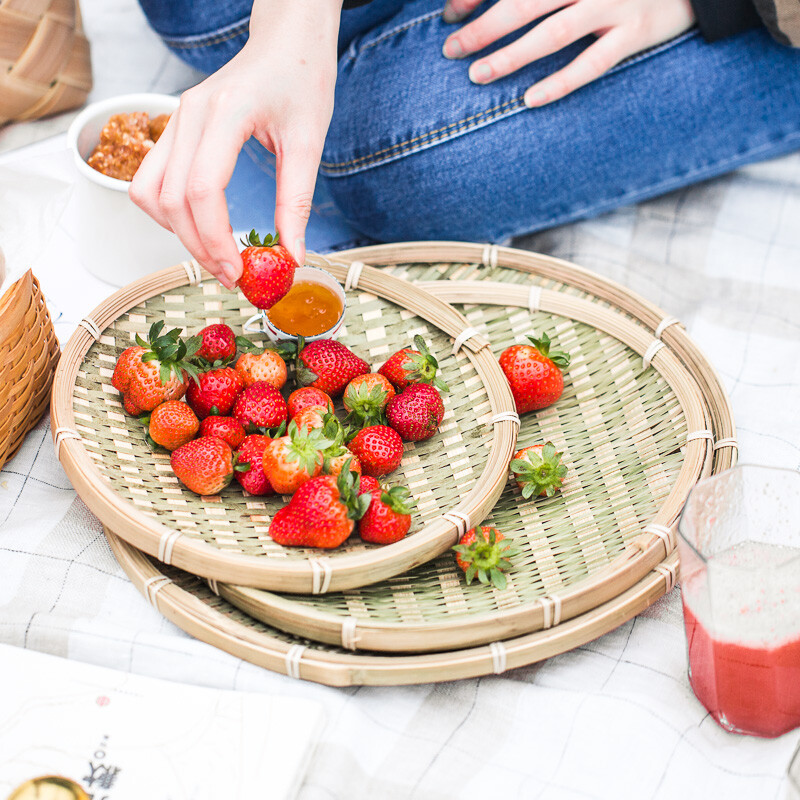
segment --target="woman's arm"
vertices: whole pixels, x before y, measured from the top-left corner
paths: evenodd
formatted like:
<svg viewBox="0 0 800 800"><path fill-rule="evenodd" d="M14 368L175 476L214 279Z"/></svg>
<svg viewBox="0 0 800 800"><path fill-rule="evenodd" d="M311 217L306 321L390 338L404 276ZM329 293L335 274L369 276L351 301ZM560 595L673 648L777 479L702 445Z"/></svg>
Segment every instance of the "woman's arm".
<svg viewBox="0 0 800 800"><path fill-rule="evenodd" d="M275 224L282 241L302 264L305 254L304 238L323 144L332 113L336 68L336 50L341 0L304 0L295 3L282 0L255 0L251 18L249 40L239 54L203 82L184 93L165 131L139 168L130 188L130 198L163 226L175 232L194 257L230 289L241 275L242 261L232 235L224 193L243 143L252 135L277 156L277 188Z"/></svg>

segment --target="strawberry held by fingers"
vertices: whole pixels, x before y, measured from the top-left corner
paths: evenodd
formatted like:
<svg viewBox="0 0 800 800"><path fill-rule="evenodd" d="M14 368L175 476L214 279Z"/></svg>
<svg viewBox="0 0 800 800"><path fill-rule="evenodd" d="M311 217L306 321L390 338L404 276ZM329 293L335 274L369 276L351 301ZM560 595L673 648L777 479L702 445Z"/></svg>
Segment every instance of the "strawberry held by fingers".
<svg viewBox="0 0 800 800"><path fill-rule="evenodd" d="M356 521L361 518L371 502L371 496L358 493L358 475L345 467L337 477L326 475L310 479L295 492L288 505L278 511L273 518L269 528L269 536L280 545L328 548L333 548L342 544L352 532Z"/></svg>
<svg viewBox="0 0 800 800"><path fill-rule="evenodd" d="M229 484L234 475L234 459L233 452L227 444L217 437L202 437L191 441L173 451L170 461L174 473L189 490L200 495L216 495Z"/></svg>
<svg viewBox="0 0 800 800"><path fill-rule="evenodd" d="M552 350L550 337L545 333L538 339L529 335L530 345L514 345L504 350L499 359L499 364L509 382L518 413L523 413L542 409L556 402L563 392L563 376L560 368L569 366L570 356L565 352Z"/></svg>
<svg viewBox="0 0 800 800"><path fill-rule="evenodd" d="M294 258L284 246L279 244L278 235L267 234L262 241L258 234L253 229L246 240L242 240L246 248L241 254L243 265L243 271L238 283L239 287L250 302L259 309L269 309L287 294L293 283L297 263Z"/></svg>
<svg viewBox="0 0 800 800"><path fill-rule="evenodd" d="M143 351L137 356L131 356L127 374L128 380L125 398L130 401L130 405L144 411L151 411L162 402L180 399L186 391L189 378L196 378L197 369L188 360L193 354L179 335L179 329L174 329L166 333L162 333L164 325L162 320L151 325L147 341L137 334L136 341Z"/></svg>
<svg viewBox="0 0 800 800"><path fill-rule="evenodd" d="M393 354L378 371L391 382L397 391L401 391L413 383L428 383L445 392L449 391L448 386L438 376L439 363L431 353L424 340L420 335L416 335L413 340L418 349L405 348Z"/></svg>
<svg viewBox="0 0 800 800"><path fill-rule="evenodd" d="M399 486L390 488L382 486L372 478L362 479L360 493L369 492L372 496L372 501L358 524L359 534L364 541L376 544L389 544L402 540L410 528L411 522L411 513L414 503L407 488Z"/></svg>
<svg viewBox="0 0 800 800"><path fill-rule="evenodd" d="M442 399L438 392L431 384L410 384L402 393L391 400L386 409L386 414L389 425L397 431L405 441L422 441L431 438L437 431L445 413Z"/></svg>
<svg viewBox="0 0 800 800"><path fill-rule="evenodd" d="M562 453L557 451L551 441L543 445L534 445L526 447L518 451L510 463L510 468L514 475L517 485L522 491L523 498L528 499L534 496L544 496L551 497L560 489L567 472L567 468L562 462Z"/></svg>
<svg viewBox="0 0 800 800"><path fill-rule="evenodd" d="M466 574L466 581L469 585L476 576L481 584L494 586L501 590L506 588L507 580L504 572L511 567L510 558L519 552L518 548L495 527L481 526L469 530L460 539L458 544L452 548L455 552L458 565ZM506 543L501 545L502 540Z"/></svg>
<svg viewBox="0 0 800 800"><path fill-rule="evenodd" d="M346 387L356 376L370 372L369 364L357 356L344 345L332 339L318 339L307 343L299 336L296 345L296 380L302 386L310 386L320 389L331 397L339 396Z"/></svg>

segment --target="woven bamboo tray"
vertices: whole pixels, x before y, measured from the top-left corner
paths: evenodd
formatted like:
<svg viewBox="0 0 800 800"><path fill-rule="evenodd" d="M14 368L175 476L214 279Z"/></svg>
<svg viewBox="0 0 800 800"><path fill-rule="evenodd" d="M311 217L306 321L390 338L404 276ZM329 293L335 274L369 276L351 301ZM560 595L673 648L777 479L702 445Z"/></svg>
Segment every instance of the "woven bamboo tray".
<svg viewBox="0 0 800 800"><path fill-rule="evenodd" d="M109 385L116 356L157 319L195 331L212 322L226 321L238 330L253 310L242 295L225 290L214 280L205 280L196 265L189 263L155 273L115 293L84 320L65 348L55 380L51 415L58 457L81 498L106 525L136 547L166 562L207 578L289 592L318 593L351 588L399 574L437 556L452 545L464 518L474 524L486 517L503 490L518 428L508 417L515 407L508 385L483 336L469 334L467 321L451 306L395 276L368 267L353 273L348 267L330 266L335 277L350 284L347 318L338 338L376 366L419 332L429 341L452 391L445 397L446 414L439 433L427 442L407 445L402 465L392 478L409 486L417 504L414 529L403 541L383 547L366 544L355 537L334 551L280 547L266 535L271 515L284 502L279 498L246 497L236 484L213 498L200 498L181 487L170 469L168 456L151 453L139 422L123 413L117 393ZM328 262L312 256L307 261L323 265Z"/></svg>
<svg viewBox="0 0 800 800"><path fill-rule="evenodd" d="M456 680L503 673L510 669L526 666L578 647L616 628L644 610L674 586L677 573L677 552L673 553L631 588L587 613L550 629L483 646L444 653L420 655L383 655L359 654L292 636L253 619L213 593L205 582L193 575L155 562L106 529L106 535L114 555L135 586L161 614L192 636L261 667L296 678L338 687L362 685L399 685Z"/></svg>
<svg viewBox="0 0 800 800"><path fill-rule="evenodd" d="M518 444L522 446L551 439L564 454L570 470L563 493L549 500L525 501L509 486L485 522L495 524L521 547L505 590L465 584L450 552L406 574L359 589L317 597L286 596L222 584L212 586L229 602L270 625L298 635L351 649L399 652L429 652L485 643L548 627L581 614L623 592L650 571L675 546L670 528L694 480L711 471L712 449L707 446L706 403L690 374L664 346L652 355L652 367L644 366L641 355L654 350L652 333L628 317L592 301L551 289L535 289L535 311L530 308L530 294L510 283L441 281L425 283L427 290L448 301L464 304L467 319L491 340L496 354L532 330L556 332L560 348L568 350L574 358L566 376L564 396L553 408L523 416Z"/></svg>
<svg viewBox="0 0 800 800"><path fill-rule="evenodd" d="M17 452L28 432L36 425L46 410L55 368L60 353L58 343L42 292L35 277L29 270L8 289L0 299L0 467Z"/></svg>

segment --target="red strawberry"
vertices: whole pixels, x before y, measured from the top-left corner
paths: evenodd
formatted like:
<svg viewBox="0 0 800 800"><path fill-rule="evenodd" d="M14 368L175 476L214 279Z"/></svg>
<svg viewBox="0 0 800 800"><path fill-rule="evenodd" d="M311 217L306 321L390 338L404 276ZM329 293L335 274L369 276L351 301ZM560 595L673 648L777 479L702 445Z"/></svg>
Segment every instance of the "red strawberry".
<svg viewBox="0 0 800 800"><path fill-rule="evenodd" d="M336 477L326 475L313 478L298 488L288 505L278 511L273 518L269 530L270 537L280 545L328 548L334 548L343 543L353 531L355 522L364 514L370 502L370 496L357 494L358 476L347 468Z"/></svg>
<svg viewBox="0 0 800 800"><path fill-rule="evenodd" d="M286 402L278 389L264 381L257 381L243 391L236 400L233 409L233 414L248 433L276 428L287 421L288 411Z"/></svg>
<svg viewBox="0 0 800 800"><path fill-rule="evenodd" d="M192 440L198 431L200 424L192 409L185 402L174 400L170 400L159 405L152 411L149 417L142 420L149 427L148 434L155 444L172 451Z"/></svg>
<svg viewBox="0 0 800 800"><path fill-rule="evenodd" d="M142 409L136 405L131 401L129 397L123 395L123 406L126 412L132 416L137 416L142 413Z"/></svg>
<svg viewBox="0 0 800 800"><path fill-rule="evenodd" d="M191 441L176 449L171 456L171 465L175 474L188 489L200 495L216 495L229 484L234 474L234 461L232 449L223 441L217 437L202 437Z"/></svg>
<svg viewBox="0 0 800 800"><path fill-rule="evenodd" d="M244 389L240 375L232 367L220 367L208 370L199 374L196 381L191 383L187 391L187 401L201 420L213 413L223 416L229 415L238 396Z"/></svg>
<svg viewBox="0 0 800 800"><path fill-rule="evenodd" d="M289 424L287 435L271 440L265 448L262 461L264 472L275 490L280 494L291 494L306 482L321 473L324 462L324 450L333 443L325 438L321 430L300 431L293 421Z"/></svg>
<svg viewBox="0 0 800 800"><path fill-rule="evenodd" d="M260 353L243 353L237 361L235 368L242 378L245 387L249 386L258 381L266 382L278 389L284 388L287 378L287 369L283 358L274 350L268 348Z"/></svg>
<svg viewBox="0 0 800 800"><path fill-rule="evenodd" d="M217 362L228 362L235 356L237 349L236 335L230 327L223 323L208 325L197 334L198 342L198 348L195 356L203 359L210 364Z"/></svg>
<svg viewBox="0 0 800 800"><path fill-rule="evenodd" d="M118 359L111 380L112 386L123 394L127 392L130 379L129 372L131 365L137 357L145 352L145 348L138 346L133 346L125 349Z"/></svg>
<svg viewBox="0 0 800 800"><path fill-rule="evenodd" d="M416 335L413 340L418 349L405 348L393 354L378 371L391 382L397 391L401 391L413 383L424 383L433 384L442 391L448 391L448 387L438 376L438 362L430 352L422 336Z"/></svg>
<svg viewBox="0 0 800 800"><path fill-rule="evenodd" d="M346 464L349 463L349 469L359 476L363 473L360 462L347 447L340 445L334 450L329 449L325 451L323 470L325 474L336 476L340 473Z"/></svg>
<svg viewBox="0 0 800 800"><path fill-rule="evenodd" d="M487 585L491 584L502 590L508 585L504 571L511 567L510 557L518 554L518 548L495 527L482 526L468 530L460 539L458 544L452 548L455 552L458 565L466 574L466 580L469 585L476 576L481 584ZM504 546L499 544L505 540Z"/></svg>
<svg viewBox="0 0 800 800"><path fill-rule="evenodd" d="M332 399L322 390L310 386L300 388L293 391L289 396L287 401L289 416L290 419L294 418L297 414L305 408L314 406L325 407L332 413L334 412L334 405Z"/></svg>
<svg viewBox="0 0 800 800"><path fill-rule="evenodd" d="M189 377L196 376L196 368L187 360L193 355L179 335L179 329L174 329L166 333L162 333L164 325L162 320L151 325L148 341L137 335L136 340L138 345L143 348L143 352L137 356L131 356L128 371L128 385L125 393L132 407L137 407L143 411L151 411L158 405L168 400L178 400L184 395Z"/></svg>
<svg viewBox="0 0 800 800"><path fill-rule="evenodd" d="M389 424L407 441L421 441L429 439L436 433L444 415L444 405L438 392L431 384L410 384L402 393L394 398L387 406L386 413Z"/></svg>
<svg viewBox="0 0 800 800"><path fill-rule="evenodd" d="M370 476L384 476L398 468L401 462L403 454L403 443L401 437L393 428L383 425L366 427L359 432L348 442L348 447L359 460L364 474Z"/></svg>
<svg viewBox="0 0 800 800"><path fill-rule="evenodd" d="M562 462L562 453L557 451L551 441L543 445L534 445L526 447L518 451L510 463L510 468L514 475L518 486L522 491L523 498L528 499L534 496L544 496L551 497L560 489L567 472L567 468Z"/></svg>
<svg viewBox="0 0 800 800"><path fill-rule="evenodd" d="M246 247L242 253L243 271L238 285L248 300L259 309L269 309L287 294L293 283L297 262L285 247L278 243L278 236L267 235L262 242L258 234L253 229L246 240L242 240Z"/></svg>
<svg viewBox="0 0 800 800"><path fill-rule="evenodd" d="M377 373L368 373L356 377L350 381L344 391L343 400L344 407L349 413L348 419L360 426L376 425L385 423L385 417L384 410L389 401L395 396L395 389L386 377Z"/></svg>
<svg viewBox="0 0 800 800"><path fill-rule="evenodd" d="M539 340L531 336L527 337L533 344L515 345L504 350L499 359L500 365L509 382L518 413L522 413L542 409L556 402L563 392L563 377L560 367L567 367L570 362L570 355L561 351L551 351L551 340L545 332Z"/></svg>
<svg viewBox="0 0 800 800"><path fill-rule="evenodd" d="M366 485L362 481L360 493L369 492L373 499L358 524L360 537L367 542L378 544L389 544L402 540L410 528L413 503L408 488L397 486L390 488L382 487L375 481L376 486Z"/></svg>
<svg viewBox="0 0 800 800"><path fill-rule="evenodd" d="M221 416L211 415L202 420L199 428L200 436L217 436L227 443L233 450L237 450L241 445L246 435L244 429L237 419L231 416Z"/></svg>
<svg viewBox="0 0 800 800"><path fill-rule="evenodd" d="M235 474L236 479L245 491L252 495L259 496L273 495L275 491L263 470L263 451L272 440L270 437L257 434L246 436L237 451L238 466L243 468L237 470Z"/></svg>
<svg viewBox="0 0 800 800"><path fill-rule="evenodd" d="M338 396L352 379L359 375L369 373L371 368L368 363L351 352L345 345L330 339L318 339L306 344L302 337L298 337L297 345L296 376L297 382L304 387L309 385L322 390L332 397Z"/></svg>

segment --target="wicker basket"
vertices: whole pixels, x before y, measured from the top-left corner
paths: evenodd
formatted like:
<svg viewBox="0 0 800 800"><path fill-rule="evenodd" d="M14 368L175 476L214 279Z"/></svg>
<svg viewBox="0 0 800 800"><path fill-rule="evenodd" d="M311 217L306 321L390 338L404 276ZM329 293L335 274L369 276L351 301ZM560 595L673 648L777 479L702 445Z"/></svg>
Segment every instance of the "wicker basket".
<svg viewBox="0 0 800 800"><path fill-rule="evenodd" d="M29 120L65 111L82 105L92 87L89 43L83 33L79 8L75 0L0 0L0 125L13 121Z"/></svg>
<svg viewBox="0 0 800 800"><path fill-rule="evenodd" d="M60 353L53 327L43 296L36 278L29 271L12 285L0 299L0 467L16 453L26 435L36 424L46 410L55 367Z"/></svg>

